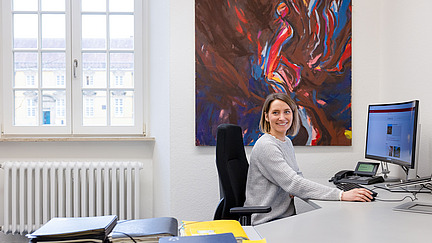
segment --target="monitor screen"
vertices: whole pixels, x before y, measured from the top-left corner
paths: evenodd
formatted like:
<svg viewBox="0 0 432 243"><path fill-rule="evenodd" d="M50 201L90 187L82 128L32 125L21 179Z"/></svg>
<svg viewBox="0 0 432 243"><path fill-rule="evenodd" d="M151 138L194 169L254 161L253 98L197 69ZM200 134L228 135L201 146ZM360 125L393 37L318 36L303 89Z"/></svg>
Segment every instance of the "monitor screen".
<svg viewBox="0 0 432 243"><path fill-rule="evenodd" d="M409 168L413 169L416 155L416 148L417 126L419 100L409 101L409 102L386 104L379 104L369 105L366 141L365 157L371 159L397 164Z"/></svg>

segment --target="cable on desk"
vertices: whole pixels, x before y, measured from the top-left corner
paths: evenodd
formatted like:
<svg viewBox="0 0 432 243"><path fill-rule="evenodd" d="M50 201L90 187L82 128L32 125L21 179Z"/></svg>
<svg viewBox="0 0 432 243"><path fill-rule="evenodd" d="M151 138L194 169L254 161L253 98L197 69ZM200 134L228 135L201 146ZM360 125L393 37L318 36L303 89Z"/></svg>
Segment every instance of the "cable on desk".
<svg viewBox="0 0 432 243"><path fill-rule="evenodd" d="M430 183L427 183L423 184L424 187L432 191L432 184Z"/></svg>
<svg viewBox="0 0 432 243"><path fill-rule="evenodd" d="M412 194L414 198L413 198L410 196L405 196L404 198L400 199L381 199L376 197L375 200L379 201L388 202L399 202L405 200L406 198L410 198L412 202L413 201L418 200L417 196L416 196L423 188L432 189L430 188L429 188L425 185L428 184L430 186L432 186L432 184L428 183L425 183L427 184L422 184L420 189L415 192L412 192L403 187L399 187L403 190L407 192ZM376 187L376 189L382 189L384 188Z"/></svg>
<svg viewBox="0 0 432 243"><path fill-rule="evenodd" d="M404 198L400 199L381 199L376 197L375 199L376 201L389 202L400 202L406 199L406 198L410 198L413 201L417 200L416 196L415 198L413 198L410 196L405 196Z"/></svg>
<svg viewBox="0 0 432 243"><path fill-rule="evenodd" d="M128 237L135 243L137 243L133 237L126 233L125 232L113 231L113 233L117 233L122 234ZM120 224L125 222L129 221L131 220L123 220L117 223Z"/></svg>
<svg viewBox="0 0 432 243"><path fill-rule="evenodd" d="M137 243L134 239L133 237L126 233L117 231L113 231L113 233L116 233L123 234L128 237L135 243Z"/></svg>

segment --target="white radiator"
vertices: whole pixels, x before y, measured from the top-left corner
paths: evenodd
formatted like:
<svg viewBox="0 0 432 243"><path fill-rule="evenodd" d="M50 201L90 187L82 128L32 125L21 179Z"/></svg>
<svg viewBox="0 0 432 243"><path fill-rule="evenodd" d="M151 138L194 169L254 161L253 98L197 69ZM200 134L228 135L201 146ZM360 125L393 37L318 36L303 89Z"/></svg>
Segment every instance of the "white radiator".
<svg viewBox="0 0 432 243"><path fill-rule="evenodd" d="M81 217L107 215L116 215L121 219L132 219L139 218L140 194L140 179L139 172L143 165L139 162L5 162L1 165L4 170L4 225L2 231L6 233L29 233L37 229L53 217Z"/></svg>

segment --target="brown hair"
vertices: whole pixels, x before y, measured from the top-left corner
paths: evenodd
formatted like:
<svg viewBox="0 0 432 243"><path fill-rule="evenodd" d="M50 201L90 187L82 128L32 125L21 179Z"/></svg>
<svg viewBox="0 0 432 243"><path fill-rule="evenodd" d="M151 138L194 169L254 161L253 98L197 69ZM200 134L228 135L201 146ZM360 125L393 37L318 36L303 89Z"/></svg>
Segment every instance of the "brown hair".
<svg viewBox="0 0 432 243"><path fill-rule="evenodd" d="M268 114L270 107L271 103L275 100L280 100L285 102L291 109L293 113L293 118L291 127L287 130L286 135L290 135L292 136L297 134L300 127L299 113L298 110L297 106L293 100L285 93L273 93L269 95L268 95L263 105L259 127L260 131L264 133L269 133L270 131L270 124L265 118L266 114Z"/></svg>

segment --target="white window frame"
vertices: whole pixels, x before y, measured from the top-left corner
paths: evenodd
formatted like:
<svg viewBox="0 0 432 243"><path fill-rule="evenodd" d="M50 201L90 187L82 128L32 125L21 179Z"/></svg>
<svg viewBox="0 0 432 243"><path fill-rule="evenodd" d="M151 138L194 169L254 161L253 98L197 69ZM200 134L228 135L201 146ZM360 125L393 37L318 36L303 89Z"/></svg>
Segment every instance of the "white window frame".
<svg viewBox="0 0 432 243"><path fill-rule="evenodd" d="M81 53L80 40L81 26L81 13L79 8L80 4L72 5L72 1L82 2L78 0L66 0L66 4L73 7L66 10L66 75L65 79L66 85L66 126L44 126L41 122L39 126L14 126L13 107L13 91L12 87L13 81L13 62L12 47L13 43L12 26L12 4L11 0L3 0L1 4L1 28L3 37L0 41L1 45L2 57L1 76L3 80L2 87L3 98L2 103L3 111L0 117L2 120L2 135L10 136L19 135L30 135L34 136L41 135L58 135L62 136L85 135L95 136L100 135L146 135L144 118L147 117L147 109L148 105L144 105L144 101L148 99L145 90L147 90L147 40L147 10L148 1L134 0L135 11L134 16L134 80L134 126L83 126L82 121L85 113L83 105L83 99L81 90L81 85L83 74L81 69L75 78L72 75L72 65L75 58L81 65ZM39 119L42 119L42 104L39 104ZM107 120L111 119L109 111L107 115ZM111 95L107 92L107 101ZM72 17L76 20L72 25ZM107 108L111 107L107 103Z"/></svg>

